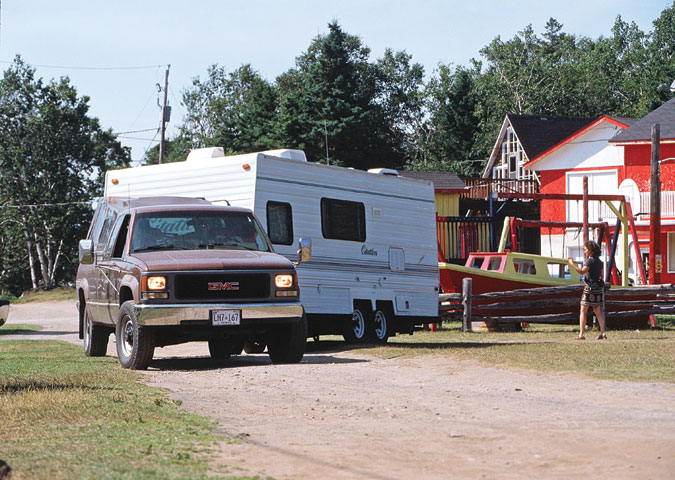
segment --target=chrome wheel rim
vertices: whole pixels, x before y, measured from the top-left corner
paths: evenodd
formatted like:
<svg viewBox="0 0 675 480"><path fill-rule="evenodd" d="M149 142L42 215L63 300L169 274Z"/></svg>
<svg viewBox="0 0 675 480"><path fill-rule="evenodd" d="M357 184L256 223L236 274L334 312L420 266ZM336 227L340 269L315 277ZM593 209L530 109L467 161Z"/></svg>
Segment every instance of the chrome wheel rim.
<svg viewBox="0 0 675 480"><path fill-rule="evenodd" d="M378 310L374 317L374 331L376 336L378 340L382 340L386 337L387 329L387 320L386 316L383 312Z"/></svg>
<svg viewBox="0 0 675 480"><path fill-rule="evenodd" d="M363 315L360 310L354 310L352 317L353 327L352 325L354 335L356 339L360 339L364 338L365 332L365 320Z"/></svg>
<svg viewBox="0 0 675 480"><path fill-rule="evenodd" d="M122 350L125 356L130 356L133 348L134 340L133 323L131 319L127 319L123 325L121 342Z"/></svg>
<svg viewBox="0 0 675 480"><path fill-rule="evenodd" d="M85 312L84 317L84 344L85 348L88 348L90 344L91 339L92 323L90 319L88 314Z"/></svg>

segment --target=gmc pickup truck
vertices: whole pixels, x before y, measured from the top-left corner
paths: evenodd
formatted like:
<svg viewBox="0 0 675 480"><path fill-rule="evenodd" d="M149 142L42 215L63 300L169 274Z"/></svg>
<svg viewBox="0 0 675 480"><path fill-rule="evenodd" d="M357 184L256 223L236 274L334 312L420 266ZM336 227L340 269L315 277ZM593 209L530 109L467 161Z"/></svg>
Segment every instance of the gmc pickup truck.
<svg viewBox="0 0 675 480"><path fill-rule="evenodd" d="M307 327L294 266L287 258L274 253L268 238L254 215L247 209L213 205L206 200L177 197L151 197L134 199L109 197L99 203L86 239L80 242L80 263L77 274L77 286L80 335L86 356L105 356L110 333L115 333L117 354L123 368L146 369L152 359L155 348L192 341L207 341L210 356L221 360L244 351L260 353L266 348L273 363L295 363L302 359L306 346ZM299 256L308 259L311 255L311 245L301 246Z"/></svg>

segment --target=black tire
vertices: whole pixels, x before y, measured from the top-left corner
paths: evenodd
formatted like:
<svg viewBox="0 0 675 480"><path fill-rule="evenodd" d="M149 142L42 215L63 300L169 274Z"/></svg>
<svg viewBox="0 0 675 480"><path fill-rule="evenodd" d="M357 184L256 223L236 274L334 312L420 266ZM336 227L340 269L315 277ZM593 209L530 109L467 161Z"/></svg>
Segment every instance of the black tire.
<svg viewBox="0 0 675 480"><path fill-rule="evenodd" d="M370 322L371 312L367 310L360 305L355 307L351 317L346 320L343 336L347 343L362 343L368 340L368 331Z"/></svg>
<svg viewBox="0 0 675 480"><path fill-rule="evenodd" d="M109 336L111 332L110 329L102 326L93 324L90 316L87 312L85 305L82 305L83 310L83 334L84 352L86 356L97 357L101 357L106 355Z"/></svg>
<svg viewBox="0 0 675 480"><path fill-rule="evenodd" d="M151 330L138 324L134 311L134 304L130 301L124 302L119 312L116 324L116 341L118 357L120 363L123 368L138 370L146 369L152 359L154 352L154 338Z"/></svg>
<svg viewBox="0 0 675 480"><path fill-rule="evenodd" d="M228 344L221 338L219 339L212 339L208 340L208 345L209 351L211 358L219 360L224 360L228 359L231 355L230 349Z"/></svg>
<svg viewBox="0 0 675 480"><path fill-rule="evenodd" d="M391 334L393 330L393 315L391 314L389 309L378 307L373 316L370 331L370 336L373 342L381 344L387 343L388 338Z"/></svg>
<svg viewBox="0 0 675 480"><path fill-rule="evenodd" d="M270 337L267 343L268 353L273 364L278 364L299 363L302 359L306 350L307 330L307 321L305 315L296 322L282 329L279 329L273 337Z"/></svg>

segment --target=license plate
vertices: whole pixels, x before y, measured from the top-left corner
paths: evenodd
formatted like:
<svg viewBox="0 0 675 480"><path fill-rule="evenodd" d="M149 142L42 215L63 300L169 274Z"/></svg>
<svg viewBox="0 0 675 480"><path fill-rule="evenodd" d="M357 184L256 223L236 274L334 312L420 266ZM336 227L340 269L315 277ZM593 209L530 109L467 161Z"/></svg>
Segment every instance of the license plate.
<svg viewBox="0 0 675 480"><path fill-rule="evenodd" d="M235 309L230 310L211 310L211 320L213 326L236 325L240 325L241 319L241 310Z"/></svg>

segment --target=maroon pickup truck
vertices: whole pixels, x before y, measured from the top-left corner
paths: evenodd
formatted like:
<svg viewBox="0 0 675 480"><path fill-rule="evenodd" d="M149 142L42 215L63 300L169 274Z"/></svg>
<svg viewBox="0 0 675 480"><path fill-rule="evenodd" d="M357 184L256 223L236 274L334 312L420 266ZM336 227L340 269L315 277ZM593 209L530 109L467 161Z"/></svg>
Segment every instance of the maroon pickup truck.
<svg viewBox="0 0 675 480"><path fill-rule="evenodd" d="M80 241L80 262L77 281L80 338L84 339L84 351L87 356L105 356L110 333L115 333L117 352L121 365L126 368L146 369L152 359L155 348L192 341L207 341L211 357L221 359L243 352L262 352L265 347L274 363L295 363L301 360L305 351L307 328L294 266L288 259L274 253L268 238L253 213L246 209L213 205L205 200L175 197L159 197L132 199L111 197L101 201L96 211L86 240ZM306 258L312 255L307 246L301 253Z"/></svg>

